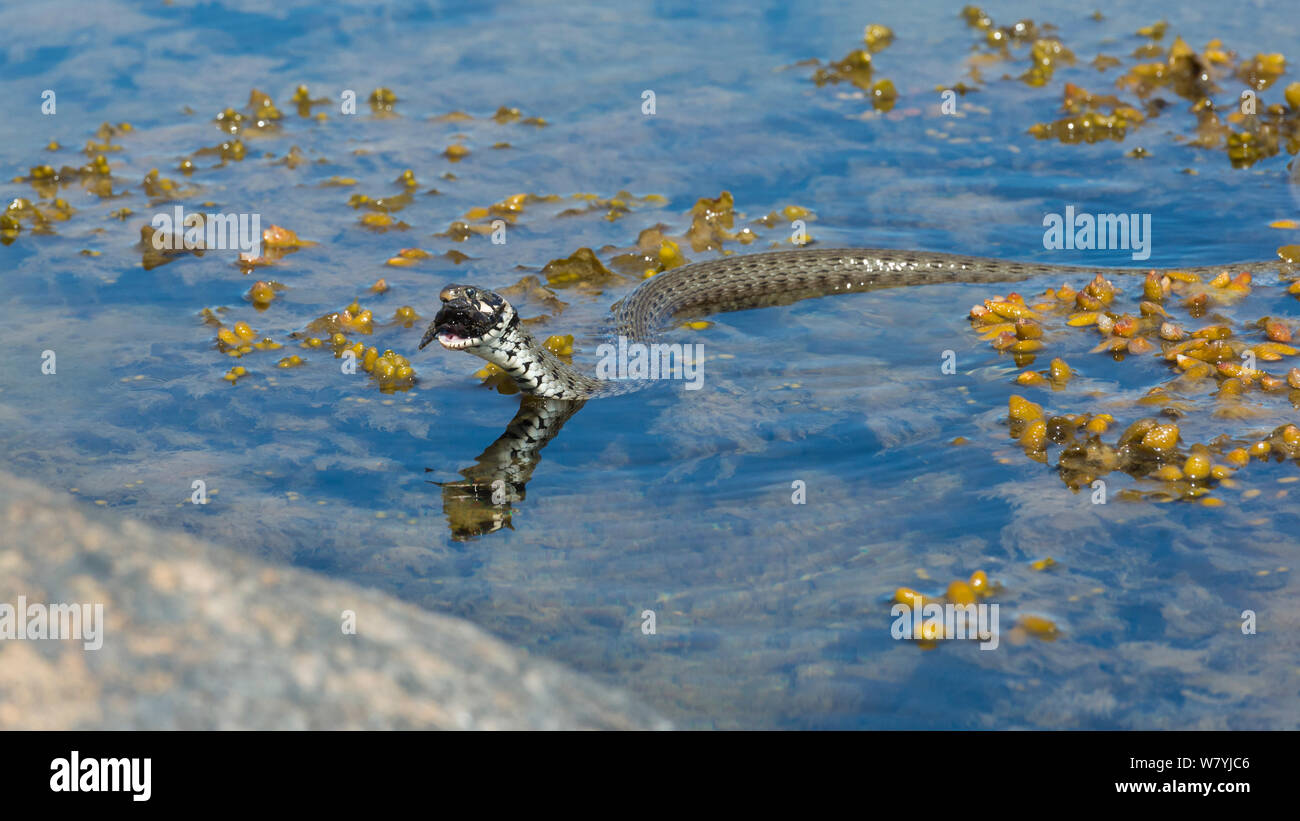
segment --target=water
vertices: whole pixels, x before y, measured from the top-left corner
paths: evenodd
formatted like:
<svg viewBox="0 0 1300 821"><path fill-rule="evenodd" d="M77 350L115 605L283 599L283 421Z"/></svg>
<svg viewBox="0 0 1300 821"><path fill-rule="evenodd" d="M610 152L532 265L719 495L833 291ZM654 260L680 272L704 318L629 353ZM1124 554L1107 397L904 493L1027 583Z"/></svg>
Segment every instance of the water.
<svg viewBox="0 0 1300 821"><path fill-rule="evenodd" d="M118 197L100 200L75 183L59 192L77 211L50 236L24 231L0 252L6 286L0 299L0 436L10 469L125 515L192 532L240 550L378 587L425 607L465 617L516 644L627 689L686 727L982 728L1295 726L1295 463L1252 464L1217 509L1190 503L1091 503L1007 439L1006 397L1021 392L1055 412L1110 411L1122 426L1147 413L1132 402L1171 374L1161 360L1088 355L1095 335L1055 333L1049 340L1080 373L1062 393L1017 388L1014 364L971 333L966 309L1000 289L962 284L869 293L729 315L680 338L706 345L704 389L673 384L587 404L549 445L509 514L455 503L454 483L519 408L472 377L477 359L415 346L424 328L389 321L401 304L431 317L447 281L502 288L581 247L625 249L657 222L682 233L695 199L732 191L742 224L791 204L812 210L808 228L818 244L916 248L1057 263L1131 264L1126 254L1044 251L1042 215L1063 210L1152 213L1156 267L1267 258L1298 233L1267 226L1299 211L1283 154L1234 171L1223 154L1175 143L1190 127L1185 101L1120 142L1067 146L1026 136L1031 123L1057 118L1064 80L1107 94L1120 68L1102 74L1087 64L1098 52L1127 57L1143 40L1131 33L1161 15L1102 2L1103 22L1071 3L1001 3L985 7L1000 25L1028 16L1053 22L1080 60L1039 90L999 76L1027 65L986 67L983 90L958 99L960 117L942 116L937 87L961 81L978 38L951 4L531 4L418 5L396 10L366 4L56 2L0 8L7 113L0 121L0 165L7 180L38 164L84 165L81 148L102 121L133 124L108 156ZM248 276L222 250L142 269L138 229L174 202L147 198L139 181L151 169L199 190L178 200L191 211L257 214L316 243ZM890 637L889 599L899 585L935 594L980 568L999 584L1004 642L992 653L955 641L928 651ZM288 336L358 298L377 318L370 344L409 355L420 380L413 390L388 394ZM1262 4L1234 10L1200 1L1166 9L1172 30L1198 49L1215 36L1244 55L1285 50L1296 42L1296 20ZM801 60L842 58L872 21L891 26L897 40L874 59L901 97L883 117L847 85L816 87ZM224 139L211 117L245 104L252 87L267 92L286 115L279 134L244 137L248 157L223 165L204 155L188 179L175 169L184 156ZM622 276L602 290L555 289L566 306L544 333L577 333L579 361L592 361L591 332L636 279ZM524 191L567 200L527 206L504 245L436 236L467 212ZM1250 420L1225 422L1202 411L1181 420L1186 441L1262 435L1297 416L1283 394ZM286 346L231 361L198 313L219 308ZM367 231L348 196L394 197L405 168L419 179L401 231ZM1230 318L1297 317L1296 301L1264 279ZM610 222L604 211L560 217L577 193L612 195L661 196ZM1060 638L1012 643L1011 625L1026 613L1053 620ZM323 122L298 117L288 98L300 82L330 100ZM260 313L242 297L258 277L287 287ZM365 98L381 84L397 93L396 118L374 117ZM545 128L490 119L500 105L546 120ZM436 255L404 269L383 264L405 246ZM3 182L0 195L35 197L30 184ZM339 114L342 90L356 91L357 115ZM1242 635L1242 610L1258 613L1259 634ZM189 504L194 480L206 482L209 505ZM232 388L221 376L238 363L251 373ZM1048 276L1017 287L1028 295L1060 282ZM958 375L939 372L942 351L956 353ZM307 366L281 371L273 363L295 352ZM57 353L57 375L40 373L44 350ZM43 90L56 91L57 113L41 115ZM442 155L455 142L472 152L457 164ZM752 247L786 239L785 220ZM655 116L642 114L643 90L655 91ZM657 634L642 634L644 610L655 612ZM793 482L804 482L807 504L792 505ZM473 258L458 265L439 255L454 248ZM1260 98L1276 103L1291 73ZM392 290L376 297L366 289L383 276ZM459 109L473 121L431 121ZM1114 473L1112 494L1137 483ZM295 145L307 162L280 163Z"/></svg>

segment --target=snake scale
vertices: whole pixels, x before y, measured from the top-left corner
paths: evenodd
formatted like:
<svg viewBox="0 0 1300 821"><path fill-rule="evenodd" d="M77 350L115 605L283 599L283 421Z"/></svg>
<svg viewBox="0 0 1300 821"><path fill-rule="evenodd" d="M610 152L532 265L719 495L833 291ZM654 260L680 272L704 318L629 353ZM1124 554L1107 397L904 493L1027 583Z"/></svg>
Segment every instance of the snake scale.
<svg viewBox="0 0 1300 821"><path fill-rule="evenodd" d="M933 252L879 249L798 249L729 256L673 268L648 279L612 309L609 333L648 345L675 322L684 318L789 303L807 298L895 287L961 283L1012 283L1043 275L1143 275L1152 268L1120 268L1011 262L998 259ZM452 284L441 291L442 307L420 343L421 350L435 338L447 349L467 351L503 368L523 393L543 398L576 401L628 392L646 386L646 379L607 380L582 372L560 359L520 326L519 316L507 300L488 289ZM1214 274L1224 270L1259 273L1278 270L1285 264L1275 260L1176 269L1197 274Z"/></svg>

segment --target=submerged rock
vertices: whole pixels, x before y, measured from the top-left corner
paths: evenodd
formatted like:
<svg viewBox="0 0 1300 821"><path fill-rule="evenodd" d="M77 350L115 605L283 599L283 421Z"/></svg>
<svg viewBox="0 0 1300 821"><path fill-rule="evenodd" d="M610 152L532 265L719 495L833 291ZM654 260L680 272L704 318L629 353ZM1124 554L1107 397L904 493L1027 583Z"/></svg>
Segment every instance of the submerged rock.
<svg viewBox="0 0 1300 821"><path fill-rule="evenodd" d="M84 509L69 498L0 472L0 605L72 603L102 604L102 647L91 651L79 640L0 638L0 729L459 729L666 728L668 723L626 696L554 664L510 647L467 622L429 612L383 594L295 568L275 566L189 537ZM344 611L355 613L355 634L344 633Z"/></svg>

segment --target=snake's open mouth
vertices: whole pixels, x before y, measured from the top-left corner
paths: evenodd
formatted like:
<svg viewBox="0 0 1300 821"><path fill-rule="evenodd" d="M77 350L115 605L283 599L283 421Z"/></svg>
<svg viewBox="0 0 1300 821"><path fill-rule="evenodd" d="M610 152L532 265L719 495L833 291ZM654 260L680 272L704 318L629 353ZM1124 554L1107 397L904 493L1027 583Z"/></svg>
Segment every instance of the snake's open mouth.
<svg viewBox="0 0 1300 821"><path fill-rule="evenodd" d="M497 294L468 286L451 285L444 289L441 295L443 305L428 328L419 346L421 350L435 339L445 348L451 350L464 350L484 343L492 333L502 325L506 303Z"/></svg>
<svg viewBox="0 0 1300 821"><path fill-rule="evenodd" d="M492 327L491 319L466 305L448 304L439 311L420 344L421 350L435 338L443 347L453 350L462 350L482 341L484 333Z"/></svg>
<svg viewBox="0 0 1300 821"><path fill-rule="evenodd" d="M448 349L455 350L463 349L475 343L476 340L464 338L450 332L439 332L437 335L438 342Z"/></svg>
<svg viewBox="0 0 1300 821"><path fill-rule="evenodd" d="M481 334L474 333L470 328L474 324L470 319L460 316L453 315L448 317L445 309L439 313L438 318L435 322L435 335L440 344L449 349L460 350L482 340Z"/></svg>

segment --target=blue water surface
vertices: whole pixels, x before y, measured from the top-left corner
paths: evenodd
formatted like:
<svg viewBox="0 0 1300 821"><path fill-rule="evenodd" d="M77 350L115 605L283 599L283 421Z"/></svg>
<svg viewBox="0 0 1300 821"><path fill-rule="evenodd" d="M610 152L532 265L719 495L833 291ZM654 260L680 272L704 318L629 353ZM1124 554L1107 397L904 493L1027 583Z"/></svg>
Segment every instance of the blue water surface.
<svg viewBox="0 0 1300 821"><path fill-rule="evenodd" d="M1287 151L1235 170L1223 152L1190 146L1190 102L1164 92L1171 108L1118 141L1071 145L1028 135L1031 124L1059 118L1065 82L1108 94L1146 39L1133 32L1162 18L1196 50L1217 37L1240 58L1294 49L1300 24L1282 3L1097 4L1000 2L985 9L999 25L1048 21L1077 58L1038 89L1014 79L1028 67L1028 47L970 77L985 37L962 20L960 3L310 3L56 1L0 4L0 178L25 178L33 165L82 166L100 123L131 123L108 154L114 197L100 198L76 182L58 191L76 213L0 247L0 439L9 469L131 517L191 532L238 550L380 588L424 607L470 619L504 639L632 692L685 728L1273 728L1298 724L1295 462L1254 463L1216 493L1226 504L1092 501L1007 437L1007 396L1021 392L1055 413L1111 412L1121 427L1152 413L1135 401L1172 374L1162 359L1089 354L1097 335L1053 330L1047 340L1078 372L1063 392L1016 387L1017 366L970 330L969 307L1011 287L1030 295L1062 283L1055 275L1008 287L954 284L881 291L724 315L678 338L704 345L706 377L698 392L670 382L633 395L590 401L542 453L520 501L464 506L446 489L504 429L520 405L476 379L478 359L416 345L448 281L503 289L586 246L608 263L652 226L680 236L698 199L728 192L759 240L736 253L789 245L790 220L752 221L798 205L816 245L929 249L1044 263L1131 266L1129 254L1044 249L1043 215L1064 210L1151 214L1153 267L1268 259L1300 231L1269 226L1300 213ZM194 212L254 213L315 243L246 275L228 250L143 268L139 228L178 202ZM980 569L996 582L1003 629L998 650L952 641L930 650L890 636L890 600L899 586L934 595ZM414 389L389 393L290 336L357 299L376 316L370 344L408 356L419 377ZM581 363L609 306L638 283L630 273L591 287L553 287L561 312L532 290L524 315L551 314L540 333L575 334ZM896 41L874 56L875 73L897 87L897 105L882 113L852 84L816 86L812 72L860 47L868 23L889 25ZM1186 442L1259 438L1298 416L1284 393L1239 417L1216 416L1203 395L1180 421ZM252 88L270 94L285 116L279 130L244 137L244 160L198 155L188 177L179 163L227 138L212 119L226 108L244 110ZM503 244L446 236L449 224L520 192L563 199L526 204ZM406 168L420 181L396 231L366 230L349 196L395 197ZM1297 300L1264 276L1223 321L1300 317ZM205 307L285 346L234 360L218 350ZM152 168L193 192L150 198L140 182ZM243 297L258 277L286 287L264 312ZM300 83L329 102L300 117L290 99ZM1015 625L1025 615L1053 621L1056 640L1037 639ZM377 86L396 93L395 117L374 113L366 99ZM587 206L582 193L630 203L617 220ZM49 201L25 181L4 181L0 197ZM961 81L978 88L945 114L940 91ZM411 246L434 254L403 268L384 261ZM408 327L391 319L406 304L426 318ZM1228 112L1241 88L1234 79L1215 98ZM1150 486L1116 473L1110 493ZM1279 104L1290 70L1259 99ZM1135 311L1140 282L1125 280L1126 310ZM1102 52L1125 62L1102 72L1090 63ZM1255 611L1259 632L1243 635L1242 611ZM209 504L191 504L194 481L205 482ZM56 352L57 374L41 373L42 352ZM274 363L296 352L307 364L287 371ZM250 372L233 387L222 376L235 364ZM42 114L43 91L56 92L56 113ZM500 106L519 109L518 121L493 120ZM355 92L356 115L340 111L345 91ZM940 371L945 350L956 356L957 374ZM471 152L456 163L443 152L455 143Z"/></svg>

